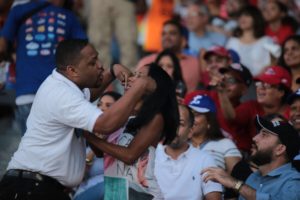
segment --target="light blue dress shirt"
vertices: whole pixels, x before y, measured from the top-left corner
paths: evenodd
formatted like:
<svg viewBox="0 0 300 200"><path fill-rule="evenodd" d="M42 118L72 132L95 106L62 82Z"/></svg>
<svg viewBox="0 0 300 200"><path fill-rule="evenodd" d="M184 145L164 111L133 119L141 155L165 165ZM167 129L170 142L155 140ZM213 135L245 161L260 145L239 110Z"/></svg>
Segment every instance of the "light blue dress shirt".
<svg viewBox="0 0 300 200"><path fill-rule="evenodd" d="M256 190L256 200L300 200L300 173L293 168L290 163L288 163L270 172L265 176L261 176L260 172L258 171L251 174L246 181L246 184ZM240 194L239 200L245 200Z"/></svg>
<svg viewBox="0 0 300 200"><path fill-rule="evenodd" d="M207 31L203 36L197 36L194 32L190 32L189 35L188 41L189 51L189 55L193 55L197 56L202 48L208 50L212 47L215 46L225 46L227 39L228 38L224 35L220 33L215 32L211 32Z"/></svg>

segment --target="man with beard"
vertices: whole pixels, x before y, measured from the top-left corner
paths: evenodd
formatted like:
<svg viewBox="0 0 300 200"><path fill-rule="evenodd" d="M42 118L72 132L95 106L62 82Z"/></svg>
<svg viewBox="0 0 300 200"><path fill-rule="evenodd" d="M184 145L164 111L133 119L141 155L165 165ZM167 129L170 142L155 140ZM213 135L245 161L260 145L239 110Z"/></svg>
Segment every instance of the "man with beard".
<svg viewBox="0 0 300 200"><path fill-rule="evenodd" d="M203 151L195 148L188 143L188 139L192 137L192 132L191 130L193 126L194 118L193 114L188 107L181 105L179 106L180 124L177 132L177 136L171 144L166 146L158 145L156 151L156 155L154 172L165 199L188 199L192 200L201 199L212 200L221 199L222 188L220 184L211 181L203 182L203 179L199 172L206 167L212 167L216 166L212 157Z"/></svg>
<svg viewBox="0 0 300 200"><path fill-rule="evenodd" d="M274 200L289 199L300 199L300 174L292 167L291 162L298 153L300 147L300 143L298 134L291 124L285 121L279 121L275 120L269 121L256 115L256 125L258 130L258 134L253 139L251 159L258 167L258 171L251 174L248 178L245 183L232 177L222 170L215 168L208 168L202 171L205 181L215 181L220 183L226 187L234 189L240 194L239 200L248 199L270 199Z"/></svg>

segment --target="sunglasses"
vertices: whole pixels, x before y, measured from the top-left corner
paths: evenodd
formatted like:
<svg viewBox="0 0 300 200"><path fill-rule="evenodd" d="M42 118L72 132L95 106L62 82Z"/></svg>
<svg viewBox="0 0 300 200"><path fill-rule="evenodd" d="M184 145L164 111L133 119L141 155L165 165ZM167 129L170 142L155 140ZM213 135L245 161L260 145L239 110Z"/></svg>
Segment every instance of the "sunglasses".
<svg viewBox="0 0 300 200"><path fill-rule="evenodd" d="M229 84L233 84L231 85L239 83L243 82L235 78L231 77L228 78L225 78L224 81L224 83Z"/></svg>

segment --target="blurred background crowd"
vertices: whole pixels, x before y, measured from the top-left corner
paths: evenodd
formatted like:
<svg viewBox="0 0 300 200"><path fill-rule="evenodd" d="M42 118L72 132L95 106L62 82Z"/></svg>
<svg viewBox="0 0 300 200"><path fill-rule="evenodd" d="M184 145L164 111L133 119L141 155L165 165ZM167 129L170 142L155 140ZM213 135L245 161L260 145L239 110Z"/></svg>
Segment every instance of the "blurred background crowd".
<svg viewBox="0 0 300 200"><path fill-rule="evenodd" d="M300 0L48 0L52 5L65 8L54 17L44 16L43 11L46 0L0 0L0 26L1 30L0 47L0 158L0 178L3 174L9 158L17 146L20 138L26 129L26 121L35 93L39 86L55 67L53 59L57 42L69 38L86 38L94 45L105 68L109 68L112 64L119 63L130 68L133 72L146 64L155 62L167 72L174 82L179 103L189 105L198 94L210 97L214 105L206 105L216 116L217 123L205 120L214 130L201 128L204 122L195 123L198 128L190 142L196 147L205 149L216 157L218 166L231 173L239 160L247 160L250 151L252 138L256 135L255 116L277 115L290 122L300 134L300 70ZM86 191L89 180L95 178L93 185L103 181L99 176L103 176L103 161L94 159L94 155L87 149L88 160L94 160L84 183L77 191L77 196ZM123 92L119 84L111 84L109 92L102 96L99 105L103 111L117 100ZM40 8L25 13L24 8L30 11L32 2L41 4ZM216 153L215 145L220 147L220 154ZM96 190L101 191L102 184ZM21 36L17 31L24 31Z"/></svg>

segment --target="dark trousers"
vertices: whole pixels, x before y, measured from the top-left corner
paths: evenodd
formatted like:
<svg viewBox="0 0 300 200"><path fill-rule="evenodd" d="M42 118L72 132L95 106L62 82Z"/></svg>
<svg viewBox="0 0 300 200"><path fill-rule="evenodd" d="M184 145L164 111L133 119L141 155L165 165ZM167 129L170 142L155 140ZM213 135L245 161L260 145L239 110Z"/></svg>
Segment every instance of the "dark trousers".
<svg viewBox="0 0 300 200"><path fill-rule="evenodd" d="M52 178L49 177L41 179L36 179L29 177L25 177L5 174L3 178L0 183L0 200L11 200L15 199L22 200L70 200L70 198L64 191L63 186L59 185L52 181L48 181Z"/></svg>

